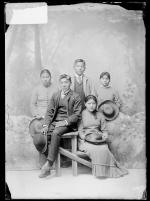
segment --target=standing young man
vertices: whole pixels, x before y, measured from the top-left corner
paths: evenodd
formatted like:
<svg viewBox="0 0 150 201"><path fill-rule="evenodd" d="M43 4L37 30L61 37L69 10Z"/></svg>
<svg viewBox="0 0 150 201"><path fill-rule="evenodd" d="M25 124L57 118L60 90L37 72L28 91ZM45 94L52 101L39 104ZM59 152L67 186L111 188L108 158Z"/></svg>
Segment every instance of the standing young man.
<svg viewBox="0 0 150 201"><path fill-rule="evenodd" d="M75 73L73 77L72 78L72 88L75 92L79 94L81 99L82 105L82 111L84 108L84 103L85 97L92 94L93 96L94 89L93 91L93 86L90 80L84 73L86 68L86 64L84 60L82 59L77 59L76 61L75 59L74 65L74 69Z"/></svg>
<svg viewBox="0 0 150 201"><path fill-rule="evenodd" d="M58 151L60 143L61 136L65 133L72 131L73 131L73 128L76 128L78 120L80 119L82 106L81 105L81 100L80 96L70 89L71 83L71 77L65 74L62 74L59 79L61 90L53 94L44 119L43 130L42 130L45 135L47 132L48 147L46 151L47 151L47 159L46 163L42 166L41 170L41 174L38 176L41 178L45 177L49 175L52 168L52 166L57 156ZM40 140L36 140L38 141L34 141L35 146L40 146Z"/></svg>

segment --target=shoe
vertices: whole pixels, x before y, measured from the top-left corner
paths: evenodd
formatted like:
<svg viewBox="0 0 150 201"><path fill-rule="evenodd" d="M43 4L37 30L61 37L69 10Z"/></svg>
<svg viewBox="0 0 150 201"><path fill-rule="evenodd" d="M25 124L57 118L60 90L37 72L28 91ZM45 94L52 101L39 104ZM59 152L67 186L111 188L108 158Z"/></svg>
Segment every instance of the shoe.
<svg viewBox="0 0 150 201"><path fill-rule="evenodd" d="M46 163L42 166L41 170L52 170L53 169L53 165L51 166L47 160Z"/></svg>
<svg viewBox="0 0 150 201"><path fill-rule="evenodd" d="M42 166L41 171L41 175L40 173L39 178L43 178L49 175L50 175L50 170L54 167L50 166L50 165L48 161Z"/></svg>
<svg viewBox="0 0 150 201"><path fill-rule="evenodd" d="M39 178L43 178L49 176L51 174L50 170L42 170L40 176L39 174Z"/></svg>

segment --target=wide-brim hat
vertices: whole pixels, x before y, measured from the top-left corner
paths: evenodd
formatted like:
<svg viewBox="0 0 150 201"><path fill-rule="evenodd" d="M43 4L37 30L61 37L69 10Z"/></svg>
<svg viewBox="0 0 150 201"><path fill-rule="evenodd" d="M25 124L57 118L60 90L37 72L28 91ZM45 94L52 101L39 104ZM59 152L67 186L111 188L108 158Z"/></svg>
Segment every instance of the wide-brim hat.
<svg viewBox="0 0 150 201"><path fill-rule="evenodd" d="M33 139L33 142L36 148L39 152L44 153L46 151L47 147L47 135L44 135L42 132L44 118L42 117L38 118L35 118L30 121L29 126L29 132Z"/></svg>
<svg viewBox="0 0 150 201"><path fill-rule="evenodd" d="M98 134L94 132L92 132L88 134L85 136L85 141L89 142L89 143L97 145L101 144L106 143L106 140L101 138L103 137Z"/></svg>
<svg viewBox="0 0 150 201"><path fill-rule="evenodd" d="M102 112L102 113L104 116L106 120L110 121L116 119L119 114L119 108L113 101L109 100L106 100L100 104L98 108L99 111Z"/></svg>

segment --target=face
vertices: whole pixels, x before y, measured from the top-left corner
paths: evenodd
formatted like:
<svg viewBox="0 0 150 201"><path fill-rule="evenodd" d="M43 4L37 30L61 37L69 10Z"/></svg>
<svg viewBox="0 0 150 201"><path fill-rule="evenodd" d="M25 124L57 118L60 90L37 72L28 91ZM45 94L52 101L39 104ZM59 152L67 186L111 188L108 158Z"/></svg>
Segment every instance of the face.
<svg viewBox="0 0 150 201"><path fill-rule="evenodd" d="M71 83L68 79L64 78L59 81L61 89L64 91L66 91L70 89L70 87Z"/></svg>
<svg viewBox="0 0 150 201"><path fill-rule="evenodd" d="M51 78L49 74L45 72L41 75L41 81L44 86L48 86L50 84Z"/></svg>
<svg viewBox="0 0 150 201"><path fill-rule="evenodd" d="M85 67L83 63L84 62L77 62L74 67L75 73L80 76L83 75L84 71L85 71Z"/></svg>
<svg viewBox="0 0 150 201"><path fill-rule="evenodd" d="M94 112L96 109L97 104L96 103L93 99L89 99L85 104L86 107L89 112Z"/></svg>
<svg viewBox="0 0 150 201"><path fill-rule="evenodd" d="M106 86L104 87L108 86L110 81L107 75L104 75L100 80L103 86Z"/></svg>

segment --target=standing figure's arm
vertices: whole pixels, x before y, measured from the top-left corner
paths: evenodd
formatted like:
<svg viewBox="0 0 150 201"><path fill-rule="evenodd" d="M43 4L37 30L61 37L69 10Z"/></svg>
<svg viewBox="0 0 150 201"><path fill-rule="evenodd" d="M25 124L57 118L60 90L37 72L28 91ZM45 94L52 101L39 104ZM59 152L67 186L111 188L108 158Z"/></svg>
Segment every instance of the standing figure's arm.
<svg viewBox="0 0 150 201"><path fill-rule="evenodd" d="M117 90L114 90L113 96L113 100L120 109L121 106L121 100L119 96L119 94Z"/></svg>

